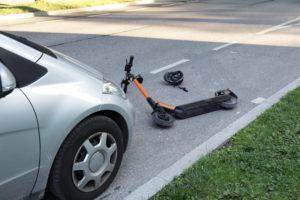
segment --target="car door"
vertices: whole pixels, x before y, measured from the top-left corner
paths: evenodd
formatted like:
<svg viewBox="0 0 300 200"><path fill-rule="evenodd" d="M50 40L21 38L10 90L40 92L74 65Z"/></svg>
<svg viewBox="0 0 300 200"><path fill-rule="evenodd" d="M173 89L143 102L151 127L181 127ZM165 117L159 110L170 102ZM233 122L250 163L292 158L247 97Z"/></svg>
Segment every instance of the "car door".
<svg viewBox="0 0 300 200"><path fill-rule="evenodd" d="M39 135L37 121L34 111L29 101L19 88L15 88L13 91L4 97L0 97L0 200L9 200L22 199L26 196L29 195L33 187L37 176L39 165ZM5 67L1 61L0 63L0 69Z"/></svg>

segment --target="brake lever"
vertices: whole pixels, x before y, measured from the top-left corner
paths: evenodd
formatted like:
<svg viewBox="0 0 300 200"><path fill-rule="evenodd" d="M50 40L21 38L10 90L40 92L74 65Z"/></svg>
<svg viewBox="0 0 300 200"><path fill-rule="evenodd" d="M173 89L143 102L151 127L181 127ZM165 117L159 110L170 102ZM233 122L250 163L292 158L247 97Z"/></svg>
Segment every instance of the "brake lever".
<svg viewBox="0 0 300 200"><path fill-rule="evenodd" d="M123 79L121 83L121 87L122 87L124 92L127 93L127 90L129 83L128 79Z"/></svg>

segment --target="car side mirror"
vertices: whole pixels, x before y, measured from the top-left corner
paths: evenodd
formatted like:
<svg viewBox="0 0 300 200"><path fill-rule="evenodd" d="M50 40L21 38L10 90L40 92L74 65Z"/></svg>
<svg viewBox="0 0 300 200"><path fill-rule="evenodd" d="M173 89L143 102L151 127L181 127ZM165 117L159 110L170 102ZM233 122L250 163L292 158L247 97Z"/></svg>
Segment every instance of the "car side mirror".
<svg viewBox="0 0 300 200"><path fill-rule="evenodd" d="M12 73L10 71L0 60L0 98L2 98L6 96L12 92L16 87L16 80Z"/></svg>

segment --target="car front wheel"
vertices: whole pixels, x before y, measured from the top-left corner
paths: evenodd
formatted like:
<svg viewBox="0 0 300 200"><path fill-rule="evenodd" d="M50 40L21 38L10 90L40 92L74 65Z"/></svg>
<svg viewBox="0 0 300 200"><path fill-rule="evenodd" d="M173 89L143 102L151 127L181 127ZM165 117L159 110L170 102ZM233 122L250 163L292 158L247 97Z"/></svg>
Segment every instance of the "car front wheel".
<svg viewBox="0 0 300 200"><path fill-rule="evenodd" d="M53 195L63 200L75 199L80 200L87 200L96 198L109 186L115 177L122 161L123 153L123 143L121 131L118 125L114 121L107 117L101 116L95 116L84 121L75 128L66 139L62 145L57 155L52 168L49 183L49 188Z"/></svg>

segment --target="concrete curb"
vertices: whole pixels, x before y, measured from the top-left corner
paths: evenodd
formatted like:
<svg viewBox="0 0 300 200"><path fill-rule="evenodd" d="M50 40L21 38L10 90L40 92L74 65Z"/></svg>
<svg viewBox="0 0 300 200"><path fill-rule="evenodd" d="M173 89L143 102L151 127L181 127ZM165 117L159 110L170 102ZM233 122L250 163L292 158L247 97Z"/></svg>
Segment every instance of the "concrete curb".
<svg viewBox="0 0 300 200"><path fill-rule="evenodd" d="M257 106L253 109L234 122L224 129L216 134L187 154L180 159L172 165L164 170L145 184L139 187L124 199L127 200L146 200L150 198L163 188L166 185L172 181L175 177L180 175L186 169L202 157L206 155L217 148L223 144L228 140L236 133L240 130L245 127L254 120L265 111L280 100L280 99L290 91L300 86L300 77L291 83L271 96L261 104Z"/></svg>
<svg viewBox="0 0 300 200"><path fill-rule="evenodd" d="M4 15L0 15L0 22L2 21L19 19L23 19L36 17L41 16L50 16L63 15L77 13L83 12L100 11L110 11L119 9L127 7L131 5L143 5L147 4L154 3L154 0L139 0L129 3L122 3L99 6L96 6L80 8L61 10L57 10L42 12L26 13L14 14Z"/></svg>

